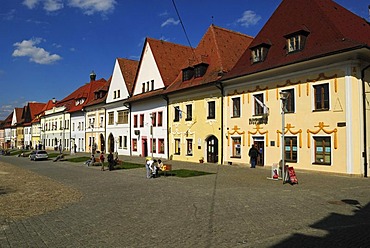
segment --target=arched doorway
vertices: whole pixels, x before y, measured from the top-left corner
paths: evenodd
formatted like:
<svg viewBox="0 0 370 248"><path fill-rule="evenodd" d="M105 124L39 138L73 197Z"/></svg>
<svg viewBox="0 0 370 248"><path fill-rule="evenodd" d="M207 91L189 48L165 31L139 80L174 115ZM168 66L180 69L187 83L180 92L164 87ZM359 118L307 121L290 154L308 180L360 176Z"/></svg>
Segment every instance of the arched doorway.
<svg viewBox="0 0 370 248"><path fill-rule="evenodd" d="M114 152L114 137L112 133L111 132L108 138L108 152Z"/></svg>
<svg viewBox="0 0 370 248"><path fill-rule="evenodd" d="M217 163L218 161L218 140L215 136L211 135L213 136L208 137L206 141L207 143L207 162L212 163Z"/></svg>
<svg viewBox="0 0 370 248"><path fill-rule="evenodd" d="M105 152L105 142L104 135L102 134L100 134L100 150L101 152Z"/></svg>

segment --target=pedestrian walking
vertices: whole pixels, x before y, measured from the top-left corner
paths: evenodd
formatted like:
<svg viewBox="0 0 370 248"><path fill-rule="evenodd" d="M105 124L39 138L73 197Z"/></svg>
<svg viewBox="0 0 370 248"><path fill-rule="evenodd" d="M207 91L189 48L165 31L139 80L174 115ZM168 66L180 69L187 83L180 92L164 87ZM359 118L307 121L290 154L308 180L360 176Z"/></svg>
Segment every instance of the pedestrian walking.
<svg viewBox="0 0 370 248"><path fill-rule="evenodd" d="M106 170L104 168L104 163L105 157L104 156L104 152L101 152L101 154L99 158L101 163L101 167L102 165L101 169L102 171Z"/></svg>
<svg viewBox="0 0 370 248"><path fill-rule="evenodd" d="M113 170L114 166L114 162L115 164L114 159L112 152L110 152L108 156L109 171Z"/></svg>
<svg viewBox="0 0 370 248"><path fill-rule="evenodd" d="M251 168L255 168L256 167L257 159L258 155L260 154L258 150L257 149L253 143L250 149L248 154L250 158L250 160Z"/></svg>

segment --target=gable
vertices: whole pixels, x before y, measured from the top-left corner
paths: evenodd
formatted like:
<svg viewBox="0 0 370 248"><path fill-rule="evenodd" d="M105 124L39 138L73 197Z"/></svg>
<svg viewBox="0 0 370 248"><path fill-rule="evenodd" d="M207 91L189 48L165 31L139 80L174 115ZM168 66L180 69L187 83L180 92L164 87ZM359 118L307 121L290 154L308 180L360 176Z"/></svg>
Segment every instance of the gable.
<svg viewBox="0 0 370 248"><path fill-rule="evenodd" d="M118 58L116 60L111 80L106 102L109 103L129 98L131 94L134 81L138 65L138 61L135 61L126 59L122 59Z"/></svg>
<svg viewBox="0 0 370 248"><path fill-rule="evenodd" d="M141 58L140 67L138 71L134 89L133 95L137 95L143 93L143 84L145 88L145 92L160 89L165 87L164 83L155 59L151 48L148 42L146 44Z"/></svg>

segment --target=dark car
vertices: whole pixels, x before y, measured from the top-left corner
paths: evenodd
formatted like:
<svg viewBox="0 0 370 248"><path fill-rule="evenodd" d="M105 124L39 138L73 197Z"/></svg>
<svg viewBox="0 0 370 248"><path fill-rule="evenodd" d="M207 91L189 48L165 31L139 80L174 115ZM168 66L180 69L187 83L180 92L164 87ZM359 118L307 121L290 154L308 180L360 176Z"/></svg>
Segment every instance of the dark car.
<svg viewBox="0 0 370 248"><path fill-rule="evenodd" d="M40 160L44 160L48 159L48 153L44 150L39 150L35 151L32 151L30 155L29 156L30 160L35 160L33 161Z"/></svg>

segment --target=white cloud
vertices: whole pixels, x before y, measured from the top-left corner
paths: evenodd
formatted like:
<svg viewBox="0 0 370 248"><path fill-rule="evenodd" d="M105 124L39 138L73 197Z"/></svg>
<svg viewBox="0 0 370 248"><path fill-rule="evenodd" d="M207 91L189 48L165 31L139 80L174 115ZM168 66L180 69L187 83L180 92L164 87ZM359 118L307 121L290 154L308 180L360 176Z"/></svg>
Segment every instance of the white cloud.
<svg viewBox="0 0 370 248"><path fill-rule="evenodd" d="M242 17L237 20L237 23L240 23L241 26L248 27L251 25L255 25L261 18L261 16L257 15L254 11L250 10L248 10L244 12Z"/></svg>
<svg viewBox="0 0 370 248"><path fill-rule="evenodd" d="M51 12L59 10L63 8L64 7L63 0L24 0L23 3L25 5L30 9L34 9L39 3L43 3L43 7L47 12Z"/></svg>
<svg viewBox="0 0 370 248"><path fill-rule="evenodd" d="M41 38L40 38L32 38L34 39L26 40L21 41L23 42L18 42L14 44L13 44L16 48L11 56L16 57L29 57L29 60L36 63L41 64L51 64L61 59L62 59L62 57L56 54L50 54L49 52L42 48L35 46L43 41Z"/></svg>
<svg viewBox="0 0 370 248"><path fill-rule="evenodd" d="M53 12L64 8L64 3L71 7L78 8L84 11L84 14L89 15L96 13L101 13L105 14L110 12L114 10L116 4L117 4L116 0L24 0L22 4L26 6L30 9L36 8L38 4L42 4L44 9L48 12Z"/></svg>
<svg viewBox="0 0 370 248"><path fill-rule="evenodd" d="M163 12L158 15L162 17L163 16L167 16L170 14L166 11Z"/></svg>
<svg viewBox="0 0 370 248"><path fill-rule="evenodd" d="M14 19L16 11L17 10L14 9L10 10L10 11L6 13L0 14L0 18L1 16L3 20L9 21Z"/></svg>
<svg viewBox="0 0 370 248"><path fill-rule="evenodd" d="M36 7L36 5L42 0L24 0L23 3L25 5L29 8L32 9Z"/></svg>
<svg viewBox="0 0 370 248"><path fill-rule="evenodd" d="M164 27L168 25L177 25L181 22L178 20L176 21L172 18L168 18L166 21L161 24L161 27Z"/></svg>
<svg viewBox="0 0 370 248"><path fill-rule="evenodd" d="M90 15L94 14L96 12L108 13L114 10L116 2L115 0L69 0L69 6L79 8L83 10L85 14Z"/></svg>
<svg viewBox="0 0 370 248"><path fill-rule="evenodd" d="M57 11L58 10L63 8L64 6L62 2L62 0L45 0L44 3L44 9L49 12Z"/></svg>

